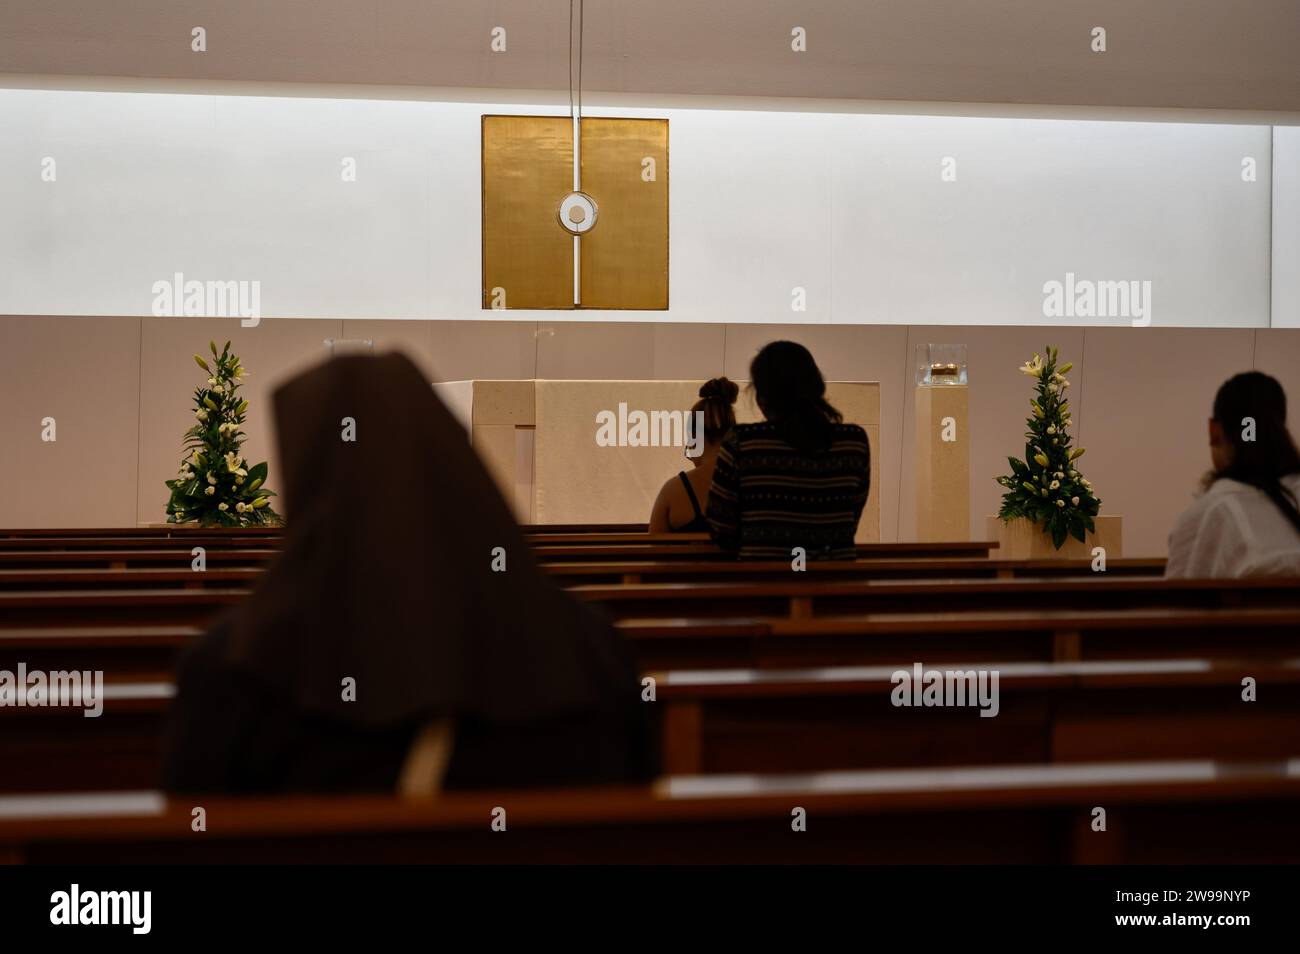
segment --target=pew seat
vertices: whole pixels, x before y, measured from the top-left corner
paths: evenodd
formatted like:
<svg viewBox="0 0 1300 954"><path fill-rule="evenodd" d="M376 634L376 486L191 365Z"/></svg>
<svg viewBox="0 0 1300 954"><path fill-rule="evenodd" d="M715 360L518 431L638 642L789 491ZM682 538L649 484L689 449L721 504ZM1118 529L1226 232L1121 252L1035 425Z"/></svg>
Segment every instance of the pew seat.
<svg viewBox="0 0 1300 954"><path fill-rule="evenodd" d="M858 771L795 775L667 776L652 787L447 793L434 799L404 800L389 796L168 797L159 792L63 793L0 797L0 861L67 864L134 863L593 862L743 863L828 862L889 863L1066 863L1294 863L1300 860L1300 760L1260 763L1201 761L1145 762ZM1106 810L1106 831L1093 831L1094 808ZM202 808L206 830L194 831L195 808ZM796 831L792 821L802 813L806 830Z"/></svg>

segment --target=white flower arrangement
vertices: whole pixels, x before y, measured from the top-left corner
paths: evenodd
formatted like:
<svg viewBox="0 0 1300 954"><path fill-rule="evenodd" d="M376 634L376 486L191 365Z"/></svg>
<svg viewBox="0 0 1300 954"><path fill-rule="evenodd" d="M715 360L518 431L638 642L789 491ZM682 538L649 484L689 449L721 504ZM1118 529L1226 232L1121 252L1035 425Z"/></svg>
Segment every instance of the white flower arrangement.
<svg viewBox="0 0 1300 954"><path fill-rule="evenodd" d="M1041 525L1058 549L1070 535L1084 542L1087 531L1095 530L1094 519L1101 505L1091 486L1072 463L1084 453L1084 448L1072 449L1068 430L1071 420L1070 406L1064 395L1070 383L1066 376L1073 366L1069 362L1058 366L1058 350L1049 347L1044 355L1036 354L1018 370L1036 380L1037 394L1030 402L1032 414L1027 421L1025 459L1008 458L1012 473L996 479L1005 489L999 515L1004 521L1024 518Z"/></svg>
<svg viewBox="0 0 1300 954"><path fill-rule="evenodd" d="M249 375L236 356L230 352L230 341L221 352L211 341L212 363L197 354L193 358L205 374L205 384L194 391L194 425L185 435L185 455L177 477L165 482L171 492L167 507L169 522L197 522L204 526L266 526L280 523L280 517L267 503L275 494L264 487L267 471L266 462L252 466L239 454L248 402L237 397L240 382Z"/></svg>

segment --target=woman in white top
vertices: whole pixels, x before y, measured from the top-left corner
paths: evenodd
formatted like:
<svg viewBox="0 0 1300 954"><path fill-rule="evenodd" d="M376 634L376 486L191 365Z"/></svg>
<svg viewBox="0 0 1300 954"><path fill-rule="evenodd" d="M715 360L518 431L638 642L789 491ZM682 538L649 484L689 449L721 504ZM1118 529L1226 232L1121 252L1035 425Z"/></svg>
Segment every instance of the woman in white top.
<svg viewBox="0 0 1300 954"><path fill-rule="evenodd" d="M1206 477L1205 492L1178 518L1170 535L1166 577L1199 578L1300 575L1300 509L1296 508L1300 490L1300 454L1286 427L1286 396L1277 380L1258 371L1235 375L1220 388L1216 396L1209 431L1213 469Z"/></svg>

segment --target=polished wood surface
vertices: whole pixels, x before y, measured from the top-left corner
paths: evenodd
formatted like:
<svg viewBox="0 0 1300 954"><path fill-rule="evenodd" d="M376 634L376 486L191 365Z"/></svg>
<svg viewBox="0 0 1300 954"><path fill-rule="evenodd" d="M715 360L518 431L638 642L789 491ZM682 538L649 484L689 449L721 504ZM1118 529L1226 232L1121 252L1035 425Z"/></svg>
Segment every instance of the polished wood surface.
<svg viewBox="0 0 1300 954"><path fill-rule="evenodd" d="M1299 771L1294 763L1189 762L890 770L785 776L670 776L653 787L445 794L432 800L403 800L386 796L245 798L167 797L155 792L0 797L0 860L41 863L392 862L930 862L1150 862L1300 861ZM1107 806L1107 832L1091 832L1092 807ZM209 831L196 834L191 827L194 805L206 809ZM792 810L806 812L807 831L791 831ZM506 812L507 832L490 829L497 808Z"/></svg>
<svg viewBox="0 0 1300 954"><path fill-rule="evenodd" d="M1300 651L1300 606L1291 607L1159 608L1035 611L1008 609L961 613L885 613L800 620L752 617L670 617L621 620L614 625L628 638L643 668L758 668L909 664L913 661L1054 661L1197 657L1216 659L1278 659ZM90 668L107 671L170 671L179 653L204 630L201 622L126 622L95 611L86 621L56 624L52 614L38 614L33 624L20 626L8 618L0 627L0 668L14 668L20 660L43 669ZM125 615L134 614L134 602L126 600Z"/></svg>
<svg viewBox="0 0 1300 954"><path fill-rule="evenodd" d="M544 564L542 569L564 587L582 584L607 585L649 582L708 582L782 580L823 580L957 578L1003 578L1091 575L1088 561L1019 561L971 558L905 558L871 557L854 561L813 563L796 578L787 562L752 564L716 561L561 562ZM270 560L239 565L227 559L212 560L213 565L201 572L192 569L192 557L187 550L173 553L168 566L137 566L129 558L124 566L73 566L42 560L31 566L6 565L0 556L0 590L40 589L131 588L168 584L192 587L227 586L256 580ZM1164 560L1137 559L1111 561L1107 575L1159 578Z"/></svg>

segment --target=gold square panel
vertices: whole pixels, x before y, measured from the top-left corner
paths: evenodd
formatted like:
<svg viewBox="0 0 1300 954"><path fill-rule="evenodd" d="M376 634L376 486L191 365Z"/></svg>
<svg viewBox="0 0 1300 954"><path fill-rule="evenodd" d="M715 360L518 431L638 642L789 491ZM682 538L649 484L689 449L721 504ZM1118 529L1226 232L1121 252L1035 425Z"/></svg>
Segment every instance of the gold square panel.
<svg viewBox="0 0 1300 954"><path fill-rule="evenodd" d="M483 308L560 309L586 308L663 310L668 308L668 120L592 118L581 121L582 189L594 199L599 209L596 227L579 239L581 305L574 305L574 239L558 222L559 201L572 190L572 120L568 117L484 116L482 125L483 211Z"/></svg>

